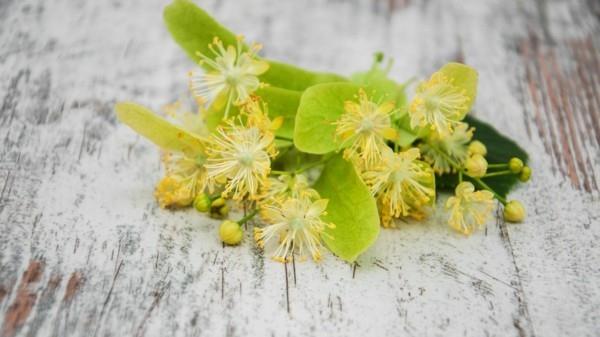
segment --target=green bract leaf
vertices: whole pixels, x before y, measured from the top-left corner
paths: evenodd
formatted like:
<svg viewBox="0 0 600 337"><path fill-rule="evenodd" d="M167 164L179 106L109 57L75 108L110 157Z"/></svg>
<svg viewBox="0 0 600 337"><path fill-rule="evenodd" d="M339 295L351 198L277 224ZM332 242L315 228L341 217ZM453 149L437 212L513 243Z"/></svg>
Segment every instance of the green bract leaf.
<svg viewBox="0 0 600 337"><path fill-rule="evenodd" d="M236 36L226 28L220 24L204 11L188 0L175 0L165 8L163 15L167 27L175 40L184 50L191 59L197 62L199 59L196 53L199 52L208 56L214 55L207 46L212 42L214 37L218 37L222 41L224 45L236 45Z"/></svg>
<svg viewBox="0 0 600 337"><path fill-rule="evenodd" d="M371 69L365 72L357 72L351 76L351 81L359 85L365 89L373 101L386 101L393 100L396 104L397 109L405 110L406 98L405 89L407 84L399 84L388 76L392 64L389 60L386 67L382 69L383 54L377 53Z"/></svg>
<svg viewBox="0 0 600 337"><path fill-rule="evenodd" d="M335 133L336 127L333 123L344 113L344 102L348 100L353 100L358 92L360 86L352 83L340 82L338 83L329 83L316 85L307 89L303 94L301 98L296 117L296 123L294 133L294 142L297 148L304 152L316 154L324 154L338 149L340 145L335 141Z"/></svg>
<svg viewBox="0 0 600 337"><path fill-rule="evenodd" d="M525 164L528 159L527 153L517 144L512 140L501 134L490 125L471 116L467 116L464 121L471 126L475 127L474 140L478 140L485 144L487 148L486 160L490 163L506 163L513 157L519 157ZM505 175L481 179L504 198L519 181L517 175ZM458 182L458 177L454 174L445 174L437 178L437 187L441 190L448 190L453 191ZM464 176L465 180L470 180L469 176ZM477 186L477 183L473 183Z"/></svg>
<svg viewBox="0 0 600 337"><path fill-rule="evenodd" d="M328 161L323 172L314 187L323 198L329 199L325 221L333 223L337 226L332 229L326 229L326 234L323 239L328 248L335 254L346 261L352 262L362 253L374 243L378 235L380 228L379 218L376 203L369 191L357 174L352 164L344 160L341 155L337 155Z"/></svg>
<svg viewBox="0 0 600 337"><path fill-rule="evenodd" d="M203 146L201 140L196 136L183 129L172 124L141 105L129 102L116 103L115 109L119 120L126 124L138 133L150 140L160 147L166 149L181 152L194 157L203 152Z"/></svg>
<svg viewBox="0 0 600 337"><path fill-rule="evenodd" d="M190 58L196 62L199 60L197 52L210 56L214 54L208 48L214 37L218 37L225 45L237 45L236 35L216 21L207 13L188 0L175 0L164 9L164 19L167 27L174 39L185 51ZM262 80L274 86L294 90L302 90L314 84L326 82L341 81L346 80L341 76L329 73L313 72L279 62L267 60L270 64L269 70L261 76Z"/></svg>
<svg viewBox="0 0 600 337"><path fill-rule="evenodd" d="M406 147L410 145L420 136L419 131L411 128L410 121L410 117L407 112L403 114L394 123L398 132L398 137L397 144L401 147Z"/></svg>
<svg viewBox="0 0 600 337"><path fill-rule="evenodd" d="M464 64L458 63L446 63L439 71L452 80L454 85L464 90L466 95L470 98L468 107L467 112L470 111L473 104L475 100L477 94L478 72L473 68Z"/></svg>
<svg viewBox="0 0 600 337"><path fill-rule="evenodd" d="M276 131L276 135L282 137L292 139L294 132L295 119L302 93L298 91L289 90L270 86L257 90L256 94L268 105L269 117L273 119L279 116L283 117L283 125Z"/></svg>
<svg viewBox="0 0 600 337"><path fill-rule="evenodd" d="M379 67L375 66L370 70L366 72L361 72L353 74L351 77L352 82L357 84L365 89L373 101L386 101L393 100L397 102L399 98L403 97L403 87L399 85L394 81L388 78L387 73Z"/></svg>
<svg viewBox="0 0 600 337"><path fill-rule="evenodd" d="M347 81L347 79L339 75L325 72L316 72L310 71L291 65L271 60L267 60L270 66L266 73L260 76L261 80L273 86L293 90L302 91L311 86L321 83Z"/></svg>

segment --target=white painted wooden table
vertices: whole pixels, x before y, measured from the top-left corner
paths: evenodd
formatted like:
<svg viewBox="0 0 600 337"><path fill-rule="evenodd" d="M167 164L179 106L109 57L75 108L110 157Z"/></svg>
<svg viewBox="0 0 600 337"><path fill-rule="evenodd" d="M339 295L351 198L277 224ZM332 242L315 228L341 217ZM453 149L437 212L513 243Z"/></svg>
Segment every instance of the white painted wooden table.
<svg viewBox="0 0 600 337"><path fill-rule="evenodd" d="M158 208L151 192L160 175L158 149L116 121L112 106L118 100L134 100L157 109L186 91L185 72L194 66L169 37L161 18L165 1L0 0L0 336L577 336L600 336L600 164L600 3L593 1L438 0L434 1L337 1L225 0L203 1L201 5L237 32L264 43L266 56L311 68L348 74L369 67L373 52L379 50L397 59L392 75L399 80L426 75L447 61L460 60L480 69L480 90L474 112L523 144L532 157L533 182L512 194L526 204L530 215L522 225L507 225L500 219L489 223L486 230L467 239L448 230L438 214L427 223L404 225L397 230L383 230L375 246L359 259L357 269L328 254L322 264L305 263L287 266L267 260L255 247L248 232L241 248L223 248L217 239L217 222L191 210L171 212Z"/></svg>

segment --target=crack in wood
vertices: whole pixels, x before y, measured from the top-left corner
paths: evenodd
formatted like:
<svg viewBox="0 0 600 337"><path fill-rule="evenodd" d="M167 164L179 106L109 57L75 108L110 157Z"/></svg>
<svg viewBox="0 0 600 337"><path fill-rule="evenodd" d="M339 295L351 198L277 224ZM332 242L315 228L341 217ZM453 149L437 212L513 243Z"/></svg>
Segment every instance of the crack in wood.
<svg viewBox="0 0 600 337"><path fill-rule="evenodd" d="M113 277L110 288L108 292L102 305L102 306L97 322L96 328L95 328L93 336L97 336L98 333L105 314L106 313L106 309L111 298L114 288L117 279L120 274L122 267L124 263L122 259L118 265Z"/></svg>

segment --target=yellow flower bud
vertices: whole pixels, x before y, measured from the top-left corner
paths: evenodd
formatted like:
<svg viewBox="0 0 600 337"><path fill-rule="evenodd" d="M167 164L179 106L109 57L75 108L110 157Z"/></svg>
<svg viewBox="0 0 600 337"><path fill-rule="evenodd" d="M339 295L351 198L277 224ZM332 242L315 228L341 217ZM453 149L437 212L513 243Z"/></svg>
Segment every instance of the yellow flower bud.
<svg viewBox="0 0 600 337"><path fill-rule="evenodd" d="M486 173L488 164L485 158L482 155L476 154L466 160L465 164L465 168L469 176L477 178L484 176Z"/></svg>
<svg viewBox="0 0 600 337"><path fill-rule="evenodd" d="M236 222L229 220L224 220L220 226L219 231L220 238L225 244L230 245L236 245L240 243L243 236L243 232L241 226Z"/></svg>
<svg viewBox="0 0 600 337"><path fill-rule="evenodd" d="M532 171L530 167L528 166L524 166L521 171L521 172L519 176L519 180L522 182L526 182L529 180L532 173Z"/></svg>
<svg viewBox="0 0 600 337"><path fill-rule="evenodd" d="M229 212L229 206L225 204L225 205L222 206L219 210L220 211L218 211L221 216L227 216L227 215Z"/></svg>
<svg viewBox="0 0 600 337"><path fill-rule="evenodd" d="M514 157L512 158L511 158L508 164L509 168L510 171L515 174L519 174L522 170L524 167L523 161L521 159Z"/></svg>
<svg viewBox="0 0 600 337"><path fill-rule="evenodd" d="M471 155L478 154L482 156L484 156L487 154L487 150L486 146L481 142L476 140L471 142L468 146L468 153Z"/></svg>
<svg viewBox="0 0 600 337"><path fill-rule="evenodd" d="M515 223L523 221L526 215L526 212L522 204L519 201L513 200L507 203L504 208L504 220Z"/></svg>
<svg viewBox="0 0 600 337"><path fill-rule="evenodd" d="M225 199L220 197L220 198L215 199L211 204L211 207L215 208L219 208L224 205L225 205Z"/></svg>
<svg viewBox="0 0 600 337"><path fill-rule="evenodd" d="M224 198L218 198L211 203L210 210L210 216L214 218L218 218L221 219L225 217L228 213L229 212L229 208Z"/></svg>
<svg viewBox="0 0 600 337"><path fill-rule="evenodd" d="M205 193L199 193L201 194L197 195L194 201L194 207L197 211L202 212L208 212L210 209L211 205L211 201L209 196Z"/></svg>

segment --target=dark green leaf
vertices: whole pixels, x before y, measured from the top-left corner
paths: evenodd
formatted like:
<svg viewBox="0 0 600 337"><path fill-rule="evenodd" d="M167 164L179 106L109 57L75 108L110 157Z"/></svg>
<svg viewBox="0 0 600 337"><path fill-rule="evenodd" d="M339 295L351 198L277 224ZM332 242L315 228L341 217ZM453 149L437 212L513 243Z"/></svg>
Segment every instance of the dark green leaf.
<svg viewBox="0 0 600 337"><path fill-rule="evenodd" d="M473 140L478 140L486 145L488 152L486 156L488 163L506 163L513 157L517 157L523 160L527 164L528 157L527 153L516 143L512 140L501 134L490 125L477 119L469 115L463 120L475 128ZM506 176L490 177L482 180L503 197L506 197L510 191L519 181L517 175L504 175ZM446 190L453 191L458 181L457 175L453 174L448 174L437 177L436 183L439 190ZM464 177L468 180L470 178Z"/></svg>

